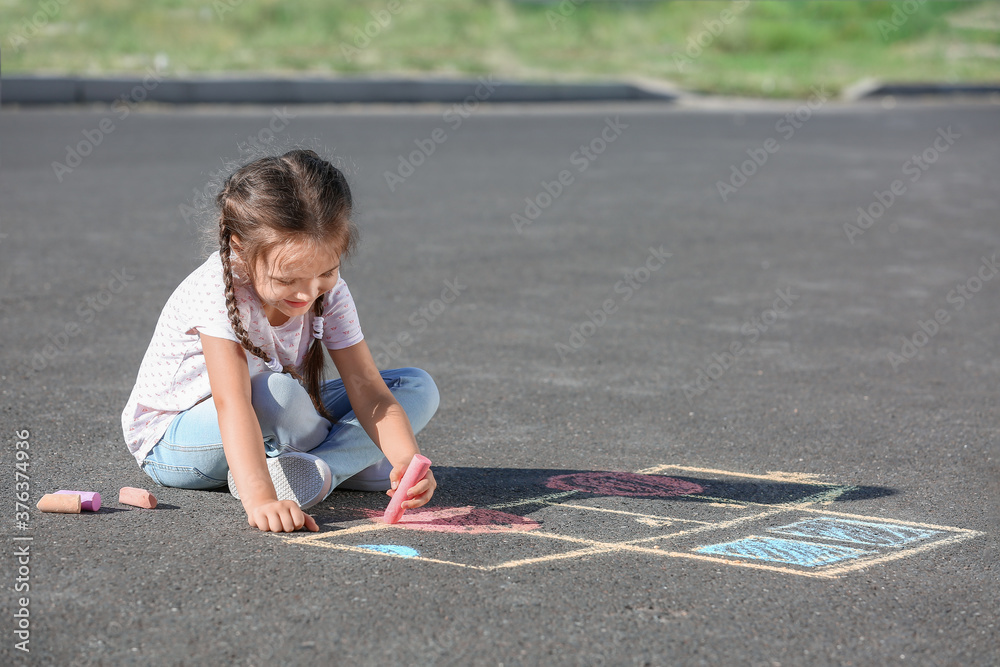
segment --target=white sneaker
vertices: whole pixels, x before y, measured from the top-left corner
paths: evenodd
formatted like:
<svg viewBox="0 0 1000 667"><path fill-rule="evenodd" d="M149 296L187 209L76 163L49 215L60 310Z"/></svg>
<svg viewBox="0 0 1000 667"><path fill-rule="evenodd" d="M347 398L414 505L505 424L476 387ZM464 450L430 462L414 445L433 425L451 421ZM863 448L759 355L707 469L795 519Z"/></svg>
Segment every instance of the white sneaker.
<svg viewBox="0 0 1000 667"><path fill-rule="evenodd" d="M318 457L303 452L288 452L275 457L267 457L268 470L277 495L278 500L295 500L302 509L308 508L322 501L331 491L333 476L328 464ZM232 495L239 500L239 496L231 471L228 475L228 487Z"/></svg>
<svg viewBox="0 0 1000 667"><path fill-rule="evenodd" d="M390 474L393 467L387 459L383 457L382 461L371 466L354 475L337 486L341 489L363 491L386 491L391 487Z"/></svg>

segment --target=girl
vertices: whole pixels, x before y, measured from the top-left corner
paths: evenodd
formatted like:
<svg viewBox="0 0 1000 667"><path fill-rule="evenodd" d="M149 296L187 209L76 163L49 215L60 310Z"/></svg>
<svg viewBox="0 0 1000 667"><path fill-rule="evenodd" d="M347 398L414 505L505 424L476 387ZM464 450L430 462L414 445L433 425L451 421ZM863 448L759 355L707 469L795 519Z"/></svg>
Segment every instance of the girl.
<svg viewBox="0 0 1000 667"><path fill-rule="evenodd" d="M122 417L125 440L140 466L158 485L195 489L227 486L241 500L250 525L265 531L319 530L315 520L301 511L323 500L335 487L393 492L413 455L419 452L414 436L436 412L440 395L431 377L420 369L408 368L379 372L363 337L352 297L339 273L340 261L355 248L357 233L351 219L352 197L343 173L311 150L293 150L279 157L262 157L232 173L216 199L219 209L219 250L182 282L165 304ZM426 505L437 485L430 472L409 490L404 509ZM321 381L327 350L342 379Z"/></svg>

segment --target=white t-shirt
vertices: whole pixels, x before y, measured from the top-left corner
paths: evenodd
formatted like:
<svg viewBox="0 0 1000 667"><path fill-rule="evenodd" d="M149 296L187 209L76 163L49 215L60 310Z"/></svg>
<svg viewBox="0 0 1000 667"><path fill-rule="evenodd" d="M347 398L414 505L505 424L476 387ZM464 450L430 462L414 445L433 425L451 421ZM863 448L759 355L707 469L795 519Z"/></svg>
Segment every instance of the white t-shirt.
<svg viewBox="0 0 1000 667"><path fill-rule="evenodd" d="M173 418L211 394L210 385L199 333L239 342L227 315L221 258L216 251L180 284L165 304L140 367L136 382L121 418L126 443L140 465L165 432ZM251 340L269 355L285 365L300 366L312 340L312 314L293 317L281 326L272 326L263 311L261 302L251 284L234 271L235 295L242 322ZM354 302L343 278L324 297L324 344L329 350L346 348L363 340ZM247 352L248 366L251 377L268 370L264 361Z"/></svg>

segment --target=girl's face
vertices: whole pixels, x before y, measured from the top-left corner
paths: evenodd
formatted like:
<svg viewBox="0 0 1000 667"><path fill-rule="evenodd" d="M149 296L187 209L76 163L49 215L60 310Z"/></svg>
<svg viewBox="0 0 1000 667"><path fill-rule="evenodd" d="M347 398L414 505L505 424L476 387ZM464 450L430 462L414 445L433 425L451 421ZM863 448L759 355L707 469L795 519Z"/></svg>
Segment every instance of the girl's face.
<svg viewBox="0 0 1000 667"><path fill-rule="evenodd" d="M307 241L298 241L272 249L258 264L254 282L254 286L263 303L264 311L270 323L275 326L283 324L291 318L309 312L315 300L335 286L339 278L340 256L338 249L331 247L321 247Z"/></svg>

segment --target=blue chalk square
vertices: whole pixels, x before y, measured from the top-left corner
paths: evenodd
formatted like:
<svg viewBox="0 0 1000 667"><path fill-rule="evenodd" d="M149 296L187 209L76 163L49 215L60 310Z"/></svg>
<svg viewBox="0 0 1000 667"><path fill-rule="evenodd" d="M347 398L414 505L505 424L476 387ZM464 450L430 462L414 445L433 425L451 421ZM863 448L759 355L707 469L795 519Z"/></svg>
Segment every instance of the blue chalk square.
<svg viewBox="0 0 1000 667"><path fill-rule="evenodd" d="M703 546L695 549L697 553L708 554L783 563L809 567L814 567L860 557L864 555L876 552L843 546L784 539L752 536L731 542Z"/></svg>
<svg viewBox="0 0 1000 667"><path fill-rule="evenodd" d="M942 532L897 524L872 522L826 517L801 521L784 526L769 529L769 532L806 537L888 547L899 547L915 541L923 540Z"/></svg>

